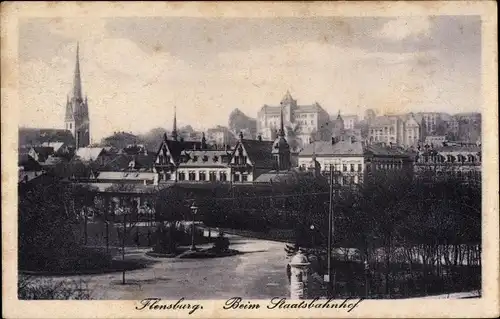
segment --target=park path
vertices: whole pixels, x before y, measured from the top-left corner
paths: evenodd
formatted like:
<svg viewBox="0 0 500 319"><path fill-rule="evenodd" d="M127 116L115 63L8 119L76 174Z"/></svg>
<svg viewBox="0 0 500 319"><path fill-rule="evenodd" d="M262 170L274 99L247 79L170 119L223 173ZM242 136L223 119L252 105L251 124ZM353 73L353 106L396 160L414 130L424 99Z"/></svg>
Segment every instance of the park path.
<svg viewBox="0 0 500 319"><path fill-rule="evenodd" d="M239 250L245 254L228 257L207 259L152 258L145 255L146 249L128 248L127 256L131 258L143 258L156 261L147 268L126 272L126 285L121 284L121 273L59 277L57 279L83 279L87 284L92 294L91 299L120 300L139 300L145 298L179 299L181 297L188 299L225 299L236 296L247 298L259 299L277 297L285 297L289 295L289 284L286 275L286 267L287 261L283 243L257 239L245 238L228 234L231 244L230 248Z"/></svg>

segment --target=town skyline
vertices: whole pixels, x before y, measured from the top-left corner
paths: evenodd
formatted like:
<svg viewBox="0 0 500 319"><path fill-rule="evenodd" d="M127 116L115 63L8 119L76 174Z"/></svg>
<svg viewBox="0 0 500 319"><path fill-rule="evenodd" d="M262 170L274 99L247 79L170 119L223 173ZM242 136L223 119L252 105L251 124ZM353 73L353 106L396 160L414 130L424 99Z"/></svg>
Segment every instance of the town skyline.
<svg viewBox="0 0 500 319"><path fill-rule="evenodd" d="M378 114L434 111L450 113L480 112L480 20L473 17L404 17L395 19L373 18L286 19L287 23L278 24L272 19L219 19L179 18L96 19L92 20L64 19L49 24L49 19L30 19L20 25L20 96L22 117L19 125L26 127L63 127L64 101L71 88L77 42L81 43L80 52L83 92L88 97L92 136L94 143L116 131L142 133L157 127L171 129L174 105L177 106L178 127L189 125L202 131L220 124L226 126L229 114L237 108L253 119L264 104L277 106L288 89L300 105L318 102L331 116L338 113L362 115L366 109L374 109ZM251 27L251 36L235 45L232 40L244 31L243 26ZM190 29L191 40L172 35ZM243 25L225 34L219 31L234 25ZM41 38L53 45L37 45ZM153 29L157 34L153 37L146 34ZM205 36L210 25L210 38ZM352 33L350 38L345 35L346 30ZM271 28L273 32L265 32L265 27ZM33 45L43 49L32 50Z"/></svg>

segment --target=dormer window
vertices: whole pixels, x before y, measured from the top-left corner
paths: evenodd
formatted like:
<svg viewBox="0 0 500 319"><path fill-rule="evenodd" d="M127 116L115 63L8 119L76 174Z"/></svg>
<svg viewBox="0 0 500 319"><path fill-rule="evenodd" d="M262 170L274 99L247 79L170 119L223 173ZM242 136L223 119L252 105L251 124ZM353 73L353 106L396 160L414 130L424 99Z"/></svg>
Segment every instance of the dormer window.
<svg viewBox="0 0 500 319"><path fill-rule="evenodd" d="M207 162L208 161L208 157L209 156L205 155L202 157L202 161L205 162Z"/></svg>
<svg viewBox="0 0 500 319"><path fill-rule="evenodd" d="M193 162L197 162L198 158L198 156L194 155L192 160Z"/></svg>
<svg viewBox="0 0 500 319"><path fill-rule="evenodd" d="M216 154L213 158L214 163L215 162L218 162L218 157Z"/></svg>

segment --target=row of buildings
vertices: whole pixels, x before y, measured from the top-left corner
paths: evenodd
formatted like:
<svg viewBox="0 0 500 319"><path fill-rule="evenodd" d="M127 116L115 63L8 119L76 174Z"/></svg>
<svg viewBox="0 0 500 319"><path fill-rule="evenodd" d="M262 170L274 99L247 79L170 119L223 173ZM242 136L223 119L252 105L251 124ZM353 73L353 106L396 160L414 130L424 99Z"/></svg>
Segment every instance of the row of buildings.
<svg viewBox="0 0 500 319"><path fill-rule="evenodd" d="M420 172L415 167L422 167L431 163L456 167L465 163L476 170L480 167L480 155L479 138L471 138L471 132L480 131L481 116L475 113L450 116L444 113L417 113L413 114L377 116L373 110L367 110L363 121L356 116L343 116L339 113L332 118L318 102L300 106L288 91L278 105L265 105L258 111L256 137L249 133L233 132L224 127L217 127L204 133L181 137L177 129L177 119L174 111L173 130L159 142L158 150L148 150L138 145L131 145L121 150L115 150L110 147L90 147L90 124L87 98L83 96L79 59L79 51L77 46L76 61L72 90L66 101L65 128L52 134L42 133L53 137L36 136L38 143L20 151L20 168L33 167L25 163L34 161L39 164L39 171L51 171L73 180L92 180L103 185L123 182L144 184L221 182L226 183L268 183L289 178L298 172L319 175L327 174L331 165L343 175L339 184L360 184L366 174L379 170L409 172ZM451 133L462 134L469 131L467 147L449 144ZM429 162L426 158L445 158L445 161ZM443 156L425 154L435 152Z"/></svg>

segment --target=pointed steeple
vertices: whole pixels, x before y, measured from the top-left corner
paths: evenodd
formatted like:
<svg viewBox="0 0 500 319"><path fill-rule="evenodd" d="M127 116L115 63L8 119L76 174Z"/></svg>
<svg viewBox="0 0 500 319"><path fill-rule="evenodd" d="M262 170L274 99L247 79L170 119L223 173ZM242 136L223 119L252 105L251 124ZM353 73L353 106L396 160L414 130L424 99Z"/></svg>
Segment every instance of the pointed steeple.
<svg viewBox="0 0 500 319"><path fill-rule="evenodd" d="M79 44L77 41L76 57L76 61L74 74L73 89L73 95L72 97L77 100L83 100L82 95L82 89L80 72L79 53Z"/></svg>
<svg viewBox="0 0 500 319"><path fill-rule="evenodd" d="M342 119L340 112L340 111L339 109L337 119Z"/></svg>
<svg viewBox="0 0 500 319"><path fill-rule="evenodd" d="M201 147L203 149L207 149L207 143L205 135L204 131L203 133L202 131Z"/></svg>
<svg viewBox="0 0 500 319"><path fill-rule="evenodd" d="M290 93L288 89L287 91L283 98L282 99L281 103L279 104L284 105L289 104L294 102L293 98Z"/></svg>
<svg viewBox="0 0 500 319"><path fill-rule="evenodd" d="M280 111L280 125L279 136L284 137L285 135L284 127L283 112L283 108L281 108Z"/></svg>
<svg viewBox="0 0 500 319"><path fill-rule="evenodd" d="M174 106L174 112L173 127L171 135L172 135L173 140L177 140L178 137L177 132L177 127L176 110L176 106Z"/></svg>

